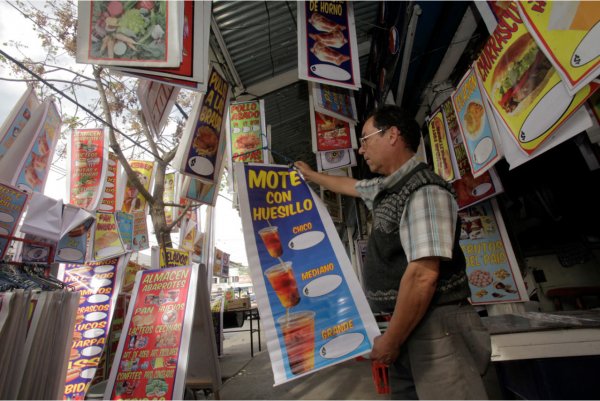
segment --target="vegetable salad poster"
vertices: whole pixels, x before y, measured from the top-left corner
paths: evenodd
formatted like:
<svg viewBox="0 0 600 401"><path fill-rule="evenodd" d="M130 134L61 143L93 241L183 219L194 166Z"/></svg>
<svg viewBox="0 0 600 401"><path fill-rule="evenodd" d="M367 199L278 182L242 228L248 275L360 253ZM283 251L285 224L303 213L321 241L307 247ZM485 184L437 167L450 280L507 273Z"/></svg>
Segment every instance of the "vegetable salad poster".
<svg viewBox="0 0 600 401"><path fill-rule="evenodd" d="M258 304L265 330L276 385L280 384L369 352L372 347L372 339L379 334L379 330L329 214L320 199L313 193L297 171L284 166L236 163L234 169L240 200L240 210L252 280L256 291Z"/></svg>

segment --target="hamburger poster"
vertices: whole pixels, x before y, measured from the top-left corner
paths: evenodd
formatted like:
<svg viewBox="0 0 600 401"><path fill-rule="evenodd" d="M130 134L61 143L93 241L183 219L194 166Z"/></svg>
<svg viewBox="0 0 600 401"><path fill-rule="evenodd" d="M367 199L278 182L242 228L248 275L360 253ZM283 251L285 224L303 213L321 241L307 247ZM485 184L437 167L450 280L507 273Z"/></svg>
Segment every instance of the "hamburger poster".
<svg viewBox="0 0 600 401"><path fill-rule="evenodd" d="M499 16L498 25L488 40L474 66L488 98L499 117L499 122L505 125L521 150L529 154L536 150L593 92L598 86L593 83L585 86L574 96L570 95L550 61L540 49L526 27L519 13L519 9L517 3L513 3Z"/></svg>
<svg viewBox="0 0 600 401"><path fill-rule="evenodd" d="M553 2L518 2L520 13L527 28L562 79L569 93L573 95L594 79L600 72L600 2L594 1L555 1Z"/></svg>

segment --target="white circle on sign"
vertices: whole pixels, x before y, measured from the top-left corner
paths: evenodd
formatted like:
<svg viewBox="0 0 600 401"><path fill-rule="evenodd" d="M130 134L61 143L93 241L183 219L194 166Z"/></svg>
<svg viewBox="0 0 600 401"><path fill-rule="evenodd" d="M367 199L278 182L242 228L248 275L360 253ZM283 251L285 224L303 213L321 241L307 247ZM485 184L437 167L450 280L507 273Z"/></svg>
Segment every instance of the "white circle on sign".
<svg viewBox="0 0 600 401"><path fill-rule="evenodd" d="M7 229L3 227L0 227L0 234L4 235L8 235L8 233L9 233Z"/></svg>
<svg viewBox="0 0 600 401"><path fill-rule="evenodd" d="M90 286L92 289L96 289L107 286L112 284L112 280L104 278L103 279L99 279L95 277L91 280Z"/></svg>
<svg viewBox="0 0 600 401"><path fill-rule="evenodd" d="M325 64L313 64L310 68L313 73L318 76L328 79L338 81L346 81L350 79L352 75L345 70L339 67L333 65Z"/></svg>
<svg viewBox="0 0 600 401"><path fill-rule="evenodd" d="M348 333L338 336L321 347L319 354L326 359L333 359L341 357L350 353L356 349L363 341L364 335L360 333Z"/></svg>
<svg viewBox="0 0 600 401"><path fill-rule="evenodd" d="M109 170L108 172L107 170L107 177L114 177L115 175L115 173L114 172Z"/></svg>
<svg viewBox="0 0 600 401"><path fill-rule="evenodd" d="M60 259L67 261L76 261L82 258L83 254L80 250L73 248L64 248L59 250L58 255Z"/></svg>
<svg viewBox="0 0 600 401"><path fill-rule="evenodd" d="M102 258L106 256L109 257L115 255L119 252L122 251L122 248L117 246L113 246L111 247L103 248L96 252L96 257L98 258Z"/></svg>
<svg viewBox="0 0 600 401"><path fill-rule="evenodd" d="M17 189L28 193L32 193L33 191L33 189L29 186L25 184L21 183L19 184L17 184Z"/></svg>
<svg viewBox="0 0 600 401"><path fill-rule="evenodd" d="M317 231L312 231L303 233L295 237L289 241L288 245L290 249L299 250L303 250L314 246L321 242L324 239L325 235L323 232Z"/></svg>
<svg viewBox="0 0 600 401"><path fill-rule="evenodd" d="M324 295L329 293L336 289L340 285L342 281L342 277L338 275L332 274L319 277L313 280L304 287L302 291L305 296L310 297L316 297Z"/></svg>
<svg viewBox="0 0 600 401"><path fill-rule="evenodd" d="M89 322L93 322L98 321L103 319L108 315L104 312L92 312L85 315L85 320Z"/></svg>
<svg viewBox="0 0 600 401"><path fill-rule="evenodd" d="M214 166L212 162L206 158L198 156L195 156L188 160L188 166L194 173L205 176L212 174L214 171Z"/></svg>
<svg viewBox="0 0 600 401"><path fill-rule="evenodd" d="M88 302L93 304L100 303L108 301L109 297L108 295L104 294L96 294L89 296L87 299Z"/></svg>
<svg viewBox="0 0 600 401"><path fill-rule="evenodd" d="M100 204L98 208L99 211L111 211L113 210L113 206L109 204L103 204L105 203L101 204Z"/></svg>
<svg viewBox="0 0 600 401"><path fill-rule="evenodd" d="M103 198L106 199L110 199L114 197L114 194L106 192L103 193Z"/></svg>
<svg viewBox="0 0 600 401"><path fill-rule="evenodd" d="M477 164L482 164L487 161L491 154L494 148L494 143L490 137L486 137L479 141L474 150L474 159Z"/></svg>
<svg viewBox="0 0 600 401"><path fill-rule="evenodd" d="M2 222L11 223L15 221L14 217L9 214L4 212L0 212L0 222Z"/></svg>
<svg viewBox="0 0 600 401"><path fill-rule="evenodd" d="M568 109L574 97L567 92L565 85L561 82L559 82L551 89L538 101L536 105L526 118L520 131L519 136L519 141L523 143L528 143L538 138L548 131L564 114Z"/></svg>
<svg viewBox="0 0 600 401"><path fill-rule="evenodd" d="M32 248L34 249L30 249L27 253L27 255L29 258L38 260L46 257L49 251L45 248Z"/></svg>
<svg viewBox="0 0 600 401"><path fill-rule="evenodd" d="M114 183L112 182L108 182L108 180L105 184L105 188L112 188L114 187Z"/></svg>
<svg viewBox="0 0 600 401"><path fill-rule="evenodd" d="M87 330L83 333L83 337L87 339L91 339L99 337L105 334L105 331L102 329L98 328L94 328L92 329Z"/></svg>
<svg viewBox="0 0 600 401"><path fill-rule="evenodd" d="M99 354L102 352L102 348L98 346L91 346L83 349L81 352L82 355L88 357L94 356Z"/></svg>
<svg viewBox="0 0 600 401"><path fill-rule="evenodd" d="M87 379L93 379L95 375L96 371L96 368L87 368L89 369L85 369L80 373L80 377Z"/></svg>
<svg viewBox="0 0 600 401"><path fill-rule="evenodd" d="M492 188L492 184L490 183L485 182L475 187L472 191L472 195L476 197L481 196L485 194Z"/></svg>
<svg viewBox="0 0 600 401"><path fill-rule="evenodd" d="M94 268L94 272L98 274L108 273L109 272L113 271L114 267L113 265L102 265Z"/></svg>

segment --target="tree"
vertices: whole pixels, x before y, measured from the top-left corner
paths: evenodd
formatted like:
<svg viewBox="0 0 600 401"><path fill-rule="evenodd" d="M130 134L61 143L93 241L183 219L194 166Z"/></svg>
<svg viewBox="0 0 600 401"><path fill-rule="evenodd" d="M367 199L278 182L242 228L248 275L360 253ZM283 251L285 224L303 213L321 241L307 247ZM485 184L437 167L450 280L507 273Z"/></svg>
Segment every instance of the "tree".
<svg viewBox="0 0 600 401"><path fill-rule="evenodd" d="M141 112L134 88L138 81L97 65L75 65L77 16L77 3L72 1L33 3L18 1L13 6L27 19L32 21L41 45L47 54L44 60L33 60L28 58L22 44L15 40L9 43L11 49L21 56L19 61L25 69L0 56L0 61L11 68L17 79L33 85L41 98L45 98L51 91L45 82L59 88L63 92L54 94L60 103L64 102L66 93L78 103L64 116L62 139L73 129L89 126L100 113L108 126L110 147L117 156L130 182L147 201L157 241L163 247L172 247L171 231L194 205L190 201L171 224L167 224L164 207L180 205L165 205L163 200L165 175L169 164L174 158L185 120L183 116L172 119L167 129L171 133L163 133L157 138L153 137ZM146 190L129 164L128 159L147 158L151 155L154 159L156 166L155 186L152 193ZM195 94L188 91L181 90L177 102L184 109L190 110ZM90 98L86 108L94 112L95 116L90 115L82 110L83 99ZM56 153L59 160L65 159L64 141ZM42 83L27 70L42 78ZM134 145L127 148L127 139ZM1 77L8 81L14 78ZM91 68L92 77L88 76Z"/></svg>

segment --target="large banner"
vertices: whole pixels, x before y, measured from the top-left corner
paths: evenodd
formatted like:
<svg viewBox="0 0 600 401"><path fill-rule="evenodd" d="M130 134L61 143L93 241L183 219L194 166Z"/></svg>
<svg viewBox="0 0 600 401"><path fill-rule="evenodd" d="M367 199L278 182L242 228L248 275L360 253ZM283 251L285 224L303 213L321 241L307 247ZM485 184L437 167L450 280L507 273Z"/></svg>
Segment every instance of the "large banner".
<svg viewBox="0 0 600 401"><path fill-rule="evenodd" d="M0 258L3 257L9 243L10 239L21 220L21 216L24 210L28 199L28 195L10 186L0 183L0 234L8 237L0 237Z"/></svg>
<svg viewBox="0 0 600 401"><path fill-rule="evenodd" d="M298 58L299 78L316 82L333 85L354 90L361 88L358 50L352 2L347 1L307 1L298 3Z"/></svg>
<svg viewBox="0 0 600 401"><path fill-rule="evenodd" d="M227 124L227 132L229 133L230 155L232 161L266 163L268 159L267 148L267 135L264 100L260 100L241 102L233 102L229 108Z"/></svg>
<svg viewBox="0 0 600 401"><path fill-rule="evenodd" d="M283 166L236 163L234 169L240 203L240 210L250 270L264 327L276 386L280 384L369 352L372 347L373 338L379 334L379 330L333 223L324 205L296 170Z"/></svg>

